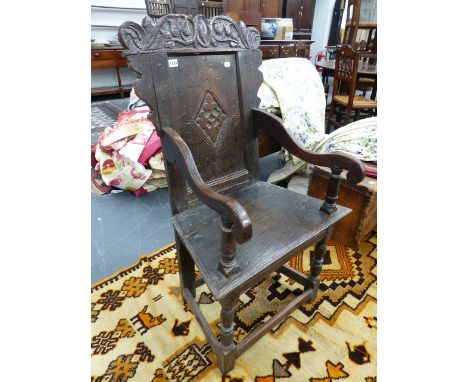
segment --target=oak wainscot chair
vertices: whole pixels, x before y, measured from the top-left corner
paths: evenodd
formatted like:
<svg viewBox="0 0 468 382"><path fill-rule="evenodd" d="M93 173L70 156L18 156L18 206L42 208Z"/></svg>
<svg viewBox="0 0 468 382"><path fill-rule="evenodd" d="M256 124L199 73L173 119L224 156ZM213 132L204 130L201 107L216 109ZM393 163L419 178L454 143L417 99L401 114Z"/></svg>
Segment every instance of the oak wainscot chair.
<svg viewBox="0 0 468 382"><path fill-rule="evenodd" d="M341 171L347 170L347 179L356 184L364 178L364 167L360 161L348 155L338 153L316 154L305 149L289 134L278 117L256 108L259 104L257 92L262 82L259 32L225 16L217 16L207 20L201 15L192 16L171 14L158 19L144 18L142 25L127 21L119 28L119 39L125 49L130 68L137 73L135 91L150 107L149 119L153 122L161 139L168 181L180 274L181 294L198 321L217 357L219 369L225 374L233 368L237 357L303 303L316 297L318 291L323 258L334 224L352 211L336 204ZM332 173L324 202L259 180L258 137L259 133L271 136L291 153L307 162L331 168ZM304 291L262 326L257 328L239 343L235 343L233 337L235 306L240 295L276 270L303 285ZM210 328L196 301L196 288L205 282L212 294L221 304L221 323L218 337ZM311 274L306 276L284 264L315 242ZM202 275L196 278L195 265Z"/></svg>

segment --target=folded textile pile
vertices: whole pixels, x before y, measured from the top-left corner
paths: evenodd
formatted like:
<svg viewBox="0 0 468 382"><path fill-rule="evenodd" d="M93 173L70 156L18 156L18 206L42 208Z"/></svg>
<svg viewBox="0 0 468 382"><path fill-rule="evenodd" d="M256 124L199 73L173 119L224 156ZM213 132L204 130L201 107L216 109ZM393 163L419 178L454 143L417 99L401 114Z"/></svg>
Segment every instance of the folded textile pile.
<svg viewBox="0 0 468 382"><path fill-rule="evenodd" d="M155 130L154 126L147 118L150 109L146 107L135 110L128 110L120 113L114 127L107 127L101 134L96 145L94 157L96 161L95 168L101 175L102 179L106 185L129 191L133 191L137 196L154 190L158 188L167 187L167 181L165 172L160 139Z"/></svg>

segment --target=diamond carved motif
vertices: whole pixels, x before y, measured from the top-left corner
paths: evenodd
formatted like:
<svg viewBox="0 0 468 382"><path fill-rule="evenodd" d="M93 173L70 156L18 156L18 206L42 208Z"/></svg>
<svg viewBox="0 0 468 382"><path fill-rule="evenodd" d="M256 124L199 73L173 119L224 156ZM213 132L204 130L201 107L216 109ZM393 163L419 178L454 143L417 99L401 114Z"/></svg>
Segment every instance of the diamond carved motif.
<svg viewBox="0 0 468 382"><path fill-rule="evenodd" d="M193 123L196 126L206 142L215 149L219 148L225 135L228 126L231 120L231 117L229 113L220 101L211 90L206 90L202 101L198 111L194 118Z"/></svg>

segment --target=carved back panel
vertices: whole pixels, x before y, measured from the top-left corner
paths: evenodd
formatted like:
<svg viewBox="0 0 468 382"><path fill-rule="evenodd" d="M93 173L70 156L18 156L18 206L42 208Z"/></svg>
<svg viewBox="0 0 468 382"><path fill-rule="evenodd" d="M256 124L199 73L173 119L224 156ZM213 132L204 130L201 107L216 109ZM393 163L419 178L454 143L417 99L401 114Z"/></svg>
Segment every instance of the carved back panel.
<svg viewBox="0 0 468 382"><path fill-rule="evenodd" d="M132 22L125 23L120 27L119 38L125 49L130 68L138 73L134 91L151 107L149 118L154 123L161 138L164 153L164 136L161 132L161 127L171 127L179 133L190 149L202 178L216 191L225 193L242 186L258 178L258 143L252 128L250 113L252 108L258 106L260 100L255 96L262 81L262 76L258 68L261 63L261 52L257 49L260 39L258 31L253 28L246 28L242 22L236 22L225 16L218 16L207 20L202 16L168 15L156 20L145 18L141 26ZM173 163L166 162L173 212L177 213L198 202Z"/></svg>

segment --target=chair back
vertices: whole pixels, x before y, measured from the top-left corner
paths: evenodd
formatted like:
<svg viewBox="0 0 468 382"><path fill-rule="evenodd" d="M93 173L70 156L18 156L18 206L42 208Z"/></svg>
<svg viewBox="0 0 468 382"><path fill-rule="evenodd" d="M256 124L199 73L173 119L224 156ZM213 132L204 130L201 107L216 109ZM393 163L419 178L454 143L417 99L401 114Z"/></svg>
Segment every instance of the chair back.
<svg viewBox="0 0 468 382"><path fill-rule="evenodd" d="M173 5L171 14L172 13L181 14L185 14L194 16L198 13L198 2L195 0L173 0L172 3Z"/></svg>
<svg viewBox="0 0 468 382"><path fill-rule="evenodd" d="M192 16L171 14L158 19L144 18L142 25L132 22L123 23L119 30L119 40L124 48L130 68L138 74L135 86L136 94L149 105L151 112L148 117L153 123L161 139L164 157L171 157L165 154L165 137L162 128L169 127L177 131L190 149L203 180L216 191L226 193L258 179L259 173L258 141L251 120L251 109L259 105L257 94L263 78L258 68L261 64L261 52L257 49L260 42L259 32L254 28L246 28L243 22L237 22L226 16L217 16L207 20L201 15ZM177 213L199 203L174 164L165 160L173 213Z"/></svg>
<svg viewBox="0 0 468 382"><path fill-rule="evenodd" d="M152 17L161 17L170 13L171 13L171 1L169 0L145 0L147 12L148 15Z"/></svg>
<svg viewBox="0 0 468 382"><path fill-rule="evenodd" d="M333 90L333 96L345 94L349 95L350 100L352 105L352 99L354 98L354 94L356 90L357 77L357 73L360 57L358 53L348 45L344 45L336 52L335 63L335 68Z"/></svg>
<svg viewBox="0 0 468 382"><path fill-rule="evenodd" d="M205 18L211 18L217 16L222 15L227 12L226 11L226 6L224 1L198 1L198 13L202 14Z"/></svg>
<svg viewBox="0 0 468 382"><path fill-rule="evenodd" d="M343 39L342 44L347 44L353 46L355 42L357 34L358 28L358 24L360 20L361 0L348 0L347 8L347 12L344 36Z"/></svg>

